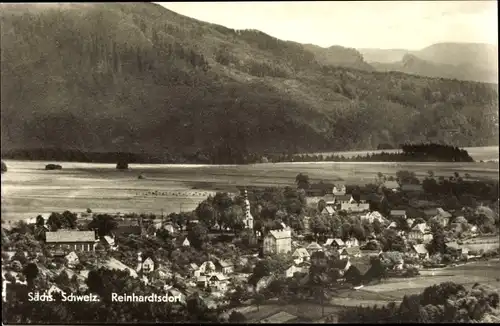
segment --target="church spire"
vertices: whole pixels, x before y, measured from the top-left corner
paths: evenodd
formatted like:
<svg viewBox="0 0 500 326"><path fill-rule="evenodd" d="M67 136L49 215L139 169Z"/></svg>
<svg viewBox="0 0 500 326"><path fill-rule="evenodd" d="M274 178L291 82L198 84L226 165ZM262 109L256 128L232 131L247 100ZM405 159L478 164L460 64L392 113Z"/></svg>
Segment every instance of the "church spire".
<svg viewBox="0 0 500 326"><path fill-rule="evenodd" d="M253 217L251 214L251 208L250 203L248 198L248 194L246 189L245 188L243 192L244 202L244 213L245 217L244 218L245 228L252 229L253 229Z"/></svg>

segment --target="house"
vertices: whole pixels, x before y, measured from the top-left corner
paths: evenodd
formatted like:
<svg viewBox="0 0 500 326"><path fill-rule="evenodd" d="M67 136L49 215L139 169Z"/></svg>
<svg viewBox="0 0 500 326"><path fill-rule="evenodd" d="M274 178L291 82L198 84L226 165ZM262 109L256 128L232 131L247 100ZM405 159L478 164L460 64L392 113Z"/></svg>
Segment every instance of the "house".
<svg viewBox="0 0 500 326"><path fill-rule="evenodd" d="M154 260L150 257L148 257L143 261L141 252L139 252L138 255L138 262L136 270L138 273L147 274L148 274L154 271L155 265L155 264Z"/></svg>
<svg viewBox="0 0 500 326"><path fill-rule="evenodd" d="M53 246L57 250L64 250L87 251L94 251L97 243L95 231L75 231L62 230L54 232L46 232L46 237L45 244Z"/></svg>
<svg viewBox="0 0 500 326"><path fill-rule="evenodd" d="M283 230L279 231L275 230L271 230L268 235L264 238L263 243L263 254L283 254L291 252L291 230Z"/></svg>
<svg viewBox="0 0 500 326"><path fill-rule="evenodd" d="M346 195L346 186L342 184L340 184L333 187L332 193L335 197L340 196Z"/></svg>
<svg viewBox="0 0 500 326"><path fill-rule="evenodd" d="M425 243L431 241L432 239L432 235L428 226L426 223L419 223L414 226L411 230L408 235L408 240L422 241Z"/></svg>
<svg viewBox="0 0 500 326"><path fill-rule="evenodd" d="M187 237L186 237L184 241L182 242L182 246L190 246L190 243Z"/></svg>
<svg viewBox="0 0 500 326"><path fill-rule="evenodd" d="M404 261L403 257L401 253L396 251L391 251L393 252L383 252L379 254L380 259L392 269L395 270L402 270L404 266Z"/></svg>
<svg viewBox="0 0 500 326"><path fill-rule="evenodd" d="M232 274L234 271L234 263L228 260L216 259L215 268L216 266L216 271L225 275Z"/></svg>
<svg viewBox="0 0 500 326"><path fill-rule="evenodd" d="M429 258L429 254L424 244L414 244L416 245L412 245L410 255L416 258L423 259L427 259Z"/></svg>
<svg viewBox="0 0 500 326"><path fill-rule="evenodd" d="M326 206L321 212L322 216L323 215L333 216L335 212L335 209L331 206Z"/></svg>
<svg viewBox="0 0 500 326"><path fill-rule="evenodd" d="M413 226L415 219L410 218L409 217L406 221L408 227L411 229Z"/></svg>
<svg viewBox="0 0 500 326"><path fill-rule="evenodd" d="M440 226L444 227L448 226L450 220L452 216L453 215L446 211L441 208L437 208L437 214L433 217L432 217L431 221L438 223Z"/></svg>
<svg viewBox="0 0 500 326"><path fill-rule="evenodd" d="M323 248L317 243L315 242L311 242L306 248L307 251L312 254L313 253L317 251L322 251Z"/></svg>
<svg viewBox="0 0 500 326"><path fill-rule="evenodd" d="M365 202L358 202L352 201L354 202L342 203L340 205L340 209L347 212L362 212L369 211L370 207L370 204Z"/></svg>
<svg viewBox="0 0 500 326"><path fill-rule="evenodd" d="M420 184L403 184L401 187L401 191L406 192L423 192L423 186Z"/></svg>
<svg viewBox="0 0 500 326"><path fill-rule="evenodd" d="M205 261L205 262L201 264L199 268L194 272L195 277L197 277L201 275L210 275L216 272L216 265L211 261Z"/></svg>
<svg viewBox="0 0 500 326"><path fill-rule="evenodd" d="M391 210L390 212L390 216L394 218L402 218L407 219L406 211L404 210Z"/></svg>
<svg viewBox="0 0 500 326"><path fill-rule="evenodd" d="M347 248L354 247L359 247L359 242L357 238L350 238L345 241L345 245Z"/></svg>
<svg viewBox="0 0 500 326"><path fill-rule="evenodd" d="M325 202L327 206L333 206L335 203L335 196L332 194L326 194L323 198L323 199Z"/></svg>
<svg viewBox="0 0 500 326"><path fill-rule="evenodd" d="M286 278L290 278L294 276L296 272L297 273L304 273L308 271L302 266L292 265L290 267L285 270L285 276Z"/></svg>
<svg viewBox="0 0 500 326"><path fill-rule="evenodd" d="M284 311L279 311L281 312L276 313L261 320L257 323L281 324L296 322L298 319L298 317Z"/></svg>
<svg viewBox="0 0 500 326"><path fill-rule="evenodd" d="M310 255L308 251L304 248L298 248L293 252L292 257L296 260L300 260L300 262L308 261L310 259Z"/></svg>
<svg viewBox="0 0 500 326"><path fill-rule="evenodd" d="M65 257L66 265L70 268L75 268L79 263L79 258L77 254L73 251L66 255Z"/></svg>
<svg viewBox="0 0 500 326"><path fill-rule="evenodd" d="M154 271L154 277L157 279L165 280L169 279L173 277L173 272L164 266L162 266L157 268Z"/></svg>
<svg viewBox="0 0 500 326"><path fill-rule="evenodd" d="M108 247L111 250L116 250L118 249L118 245L117 247L116 243L115 239L111 236L110 236L107 235L102 238L103 242L107 248Z"/></svg>
<svg viewBox="0 0 500 326"><path fill-rule="evenodd" d="M397 181L385 181L383 185L383 187L392 191L395 192L399 190L400 186Z"/></svg>
<svg viewBox="0 0 500 326"><path fill-rule="evenodd" d="M214 274L208 277L208 286L212 289L213 289L224 292L227 291L227 287L229 283L229 279L224 275L220 273L214 273Z"/></svg>
<svg viewBox="0 0 500 326"><path fill-rule="evenodd" d="M344 248L346 246L343 240L339 238L335 238L334 240L333 238L333 241L331 245L333 248L340 249Z"/></svg>
<svg viewBox="0 0 500 326"><path fill-rule="evenodd" d="M361 217L362 222L363 221L365 220L369 222L369 223L373 223L376 219L377 220L381 223L383 223L385 219L384 218L381 213L380 213L377 211L372 211Z"/></svg>
<svg viewBox="0 0 500 326"><path fill-rule="evenodd" d="M361 252L359 247L347 247L349 248L345 248L340 251L340 256L338 257L342 260L343 259L347 259L355 257L361 257Z"/></svg>
<svg viewBox="0 0 500 326"><path fill-rule="evenodd" d="M337 205L353 203L354 201L352 195L340 195L335 197L335 202Z"/></svg>
<svg viewBox="0 0 500 326"><path fill-rule="evenodd" d="M197 287L206 288L208 285L208 277L204 275L197 275L196 278L196 285Z"/></svg>

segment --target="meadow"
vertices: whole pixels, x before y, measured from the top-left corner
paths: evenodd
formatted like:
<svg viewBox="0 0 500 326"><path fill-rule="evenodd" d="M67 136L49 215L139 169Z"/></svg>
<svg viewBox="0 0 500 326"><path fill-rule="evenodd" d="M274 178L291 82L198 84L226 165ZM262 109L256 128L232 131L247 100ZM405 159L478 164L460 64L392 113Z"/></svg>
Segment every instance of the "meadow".
<svg viewBox="0 0 500 326"><path fill-rule="evenodd" d="M248 165L175 165L131 164L128 171L117 171L114 164L28 161L5 160L9 170L2 175L2 221L29 218L42 214L66 210L81 212L89 208L95 212L122 213L132 212L158 214L193 210L203 199L217 191L225 191L237 193L237 186L294 186L295 178L298 173L306 173L313 182L321 181L334 183L338 182L363 185L372 182L378 172L394 176L398 170L409 170L424 178L430 169L438 176L449 176L456 172L463 174L467 173L476 178L498 179L498 163L432 163L406 162L402 163L368 162L267 163ZM64 169L48 171L44 169L47 163L61 164ZM139 179L139 174L145 178Z"/></svg>

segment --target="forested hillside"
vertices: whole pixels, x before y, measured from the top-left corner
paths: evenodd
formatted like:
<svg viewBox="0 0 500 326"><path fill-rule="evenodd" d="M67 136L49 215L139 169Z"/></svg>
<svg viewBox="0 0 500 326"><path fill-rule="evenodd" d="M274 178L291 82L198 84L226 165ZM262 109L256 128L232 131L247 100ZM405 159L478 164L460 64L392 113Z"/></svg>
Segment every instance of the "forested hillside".
<svg viewBox="0 0 500 326"><path fill-rule="evenodd" d="M452 80L423 78L399 73L380 73L330 65L300 44L278 40L258 31L238 31L184 17L157 5L148 3L76 4L66 5L1 5L1 151L16 149L55 148L94 152L119 152L152 153L160 160L182 153L212 162L241 162L250 153L346 150L376 148L379 143L398 144L438 139L451 145L470 146L498 144L498 89L493 85ZM459 132L447 133L451 128Z"/></svg>

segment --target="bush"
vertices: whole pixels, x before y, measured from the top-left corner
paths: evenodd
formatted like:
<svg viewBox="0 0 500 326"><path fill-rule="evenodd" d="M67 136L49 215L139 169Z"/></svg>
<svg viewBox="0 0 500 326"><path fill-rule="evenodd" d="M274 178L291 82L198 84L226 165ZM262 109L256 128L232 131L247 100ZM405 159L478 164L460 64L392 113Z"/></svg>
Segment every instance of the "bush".
<svg viewBox="0 0 500 326"><path fill-rule="evenodd" d="M49 164L45 166L45 170L61 170L62 168L62 166L57 164Z"/></svg>
<svg viewBox="0 0 500 326"><path fill-rule="evenodd" d="M123 170L127 170L128 168L128 163L123 161L119 162L118 162L116 166L116 169Z"/></svg>

